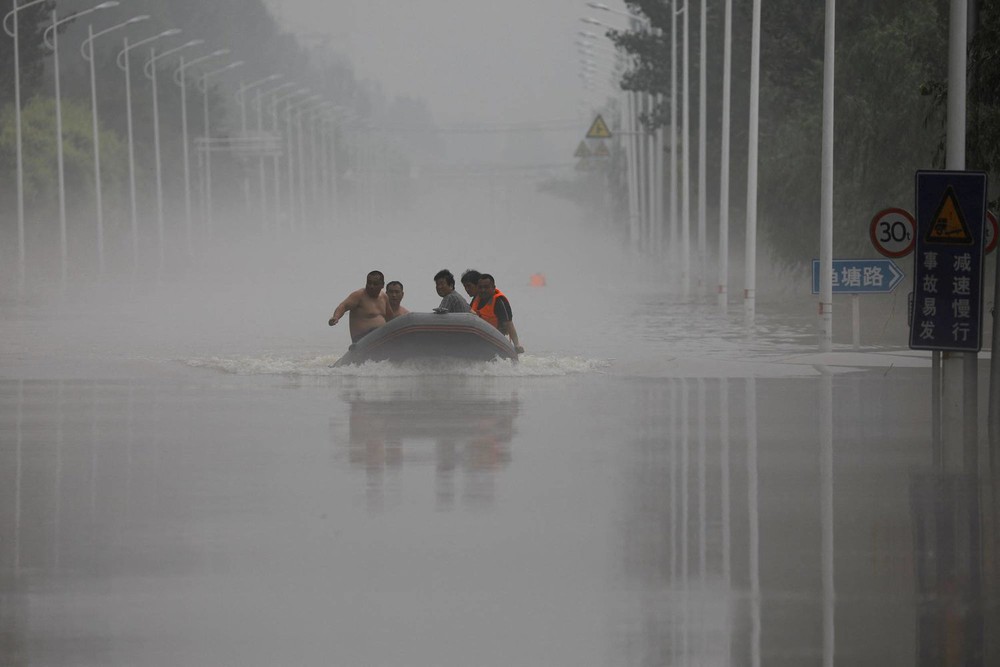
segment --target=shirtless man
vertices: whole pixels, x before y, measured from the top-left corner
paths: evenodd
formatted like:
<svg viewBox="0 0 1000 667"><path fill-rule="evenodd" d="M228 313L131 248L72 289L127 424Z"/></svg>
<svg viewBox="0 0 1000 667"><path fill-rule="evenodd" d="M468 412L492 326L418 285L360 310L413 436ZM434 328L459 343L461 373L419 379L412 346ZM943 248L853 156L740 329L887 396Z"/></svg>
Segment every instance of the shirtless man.
<svg viewBox="0 0 1000 667"><path fill-rule="evenodd" d="M328 323L332 326L336 325L346 312L350 311L349 325L352 343L356 343L367 334L386 323L386 315L388 307L388 298L382 291L384 284L384 274L376 270L368 273L365 287L351 292L336 308Z"/></svg>
<svg viewBox="0 0 1000 667"><path fill-rule="evenodd" d="M385 289L388 302L386 317L387 321L409 313L410 311L401 305L404 293L401 281L392 281L387 284Z"/></svg>

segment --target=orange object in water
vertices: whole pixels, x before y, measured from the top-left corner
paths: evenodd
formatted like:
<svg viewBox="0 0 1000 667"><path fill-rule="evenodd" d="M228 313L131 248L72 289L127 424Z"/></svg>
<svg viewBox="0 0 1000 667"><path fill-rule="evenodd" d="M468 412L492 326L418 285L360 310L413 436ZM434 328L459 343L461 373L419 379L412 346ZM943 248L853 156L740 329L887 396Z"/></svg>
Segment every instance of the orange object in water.
<svg viewBox="0 0 1000 667"><path fill-rule="evenodd" d="M533 287L541 287L546 286L546 279L543 273L535 273L530 276L529 285Z"/></svg>

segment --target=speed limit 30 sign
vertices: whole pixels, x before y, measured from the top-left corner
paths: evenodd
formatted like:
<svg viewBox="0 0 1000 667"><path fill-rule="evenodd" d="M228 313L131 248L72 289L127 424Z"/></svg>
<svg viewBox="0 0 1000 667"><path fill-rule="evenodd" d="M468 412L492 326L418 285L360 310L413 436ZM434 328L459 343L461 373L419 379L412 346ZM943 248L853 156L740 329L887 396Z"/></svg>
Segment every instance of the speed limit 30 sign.
<svg viewBox="0 0 1000 667"><path fill-rule="evenodd" d="M872 244L879 253L889 258L899 258L908 255L913 249L916 241L914 232L915 222L911 214L903 209L895 208L888 208L877 213L873 218L870 225L870 236Z"/></svg>

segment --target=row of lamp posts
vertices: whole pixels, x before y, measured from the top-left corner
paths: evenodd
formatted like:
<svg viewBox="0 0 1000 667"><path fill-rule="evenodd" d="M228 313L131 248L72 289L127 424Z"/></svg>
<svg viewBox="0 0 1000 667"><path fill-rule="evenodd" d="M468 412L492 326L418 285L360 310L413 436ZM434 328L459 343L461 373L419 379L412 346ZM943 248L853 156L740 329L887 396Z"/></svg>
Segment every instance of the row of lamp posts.
<svg viewBox="0 0 1000 667"><path fill-rule="evenodd" d="M306 220L306 174L312 174L311 201L318 203L321 192L326 206L336 203L335 165L333 136L339 110L331 102L290 80L262 91L263 86L282 78L276 74L239 87L242 140L247 141L246 92L255 90L257 140L263 141L263 111L266 97L271 97L271 135L277 136L280 115L285 125L289 225ZM125 73L126 117L128 148L130 228L133 271L139 268L139 218L136 189L130 51L151 44L143 71L152 88L157 234L160 270L164 264L165 230L163 180L159 123L157 62L203 43L199 38L159 53L152 42L181 33L176 27L132 43L126 36L115 62ZM50 23L43 33L44 44L52 50L55 94L61 281L65 287L68 279L68 244L59 50L59 26L92 13L119 6L118 0L109 0L61 18L53 9ZM94 40L151 18L147 15L138 15L96 32L91 23L79 51L88 64L91 98L96 219L96 246L100 274L105 274L105 227L101 177L101 161ZM34 0L21 4L13 0L13 8L3 18L4 31L14 40L14 64L18 266L18 292L24 293L26 268L23 155L18 13L46 0ZM181 53L172 77L180 89L184 179L185 233L188 255L193 255L193 219L187 111L187 69L229 54L229 49L220 49L187 61ZM204 135L202 146L204 153L202 212L209 237L213 234L212 177L211 154L213 147L208 101L209 79L243 65L241 60L202 73L196 83L203 95ZM274 177L274 209L277 221L281 208L280 149L272 142ZM267 227L266 179L263 153L258 153L262 224ZM308 130L312 170L306 169L304 134ZM245 198L249 209L249 182L244 180ZM302 126L305 115L308 127Z"/></svg>

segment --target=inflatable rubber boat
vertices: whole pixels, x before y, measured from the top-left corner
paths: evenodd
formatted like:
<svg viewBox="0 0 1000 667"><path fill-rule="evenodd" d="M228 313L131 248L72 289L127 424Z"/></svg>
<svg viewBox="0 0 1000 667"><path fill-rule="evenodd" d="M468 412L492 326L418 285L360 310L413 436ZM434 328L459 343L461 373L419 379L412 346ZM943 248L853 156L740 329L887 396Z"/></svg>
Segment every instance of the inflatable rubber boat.
<svg viewBox="0 0 1000 667"><path fill-rule="evenodd" d="M475 361L490 361L497 358L517 360L517 354L513 345L500 331L473 313L410 313L394 319L368 334L351 346L346 354L332 366L337 367L369 361L383 361L399 362L427 358L439 358Z"/></svg>

